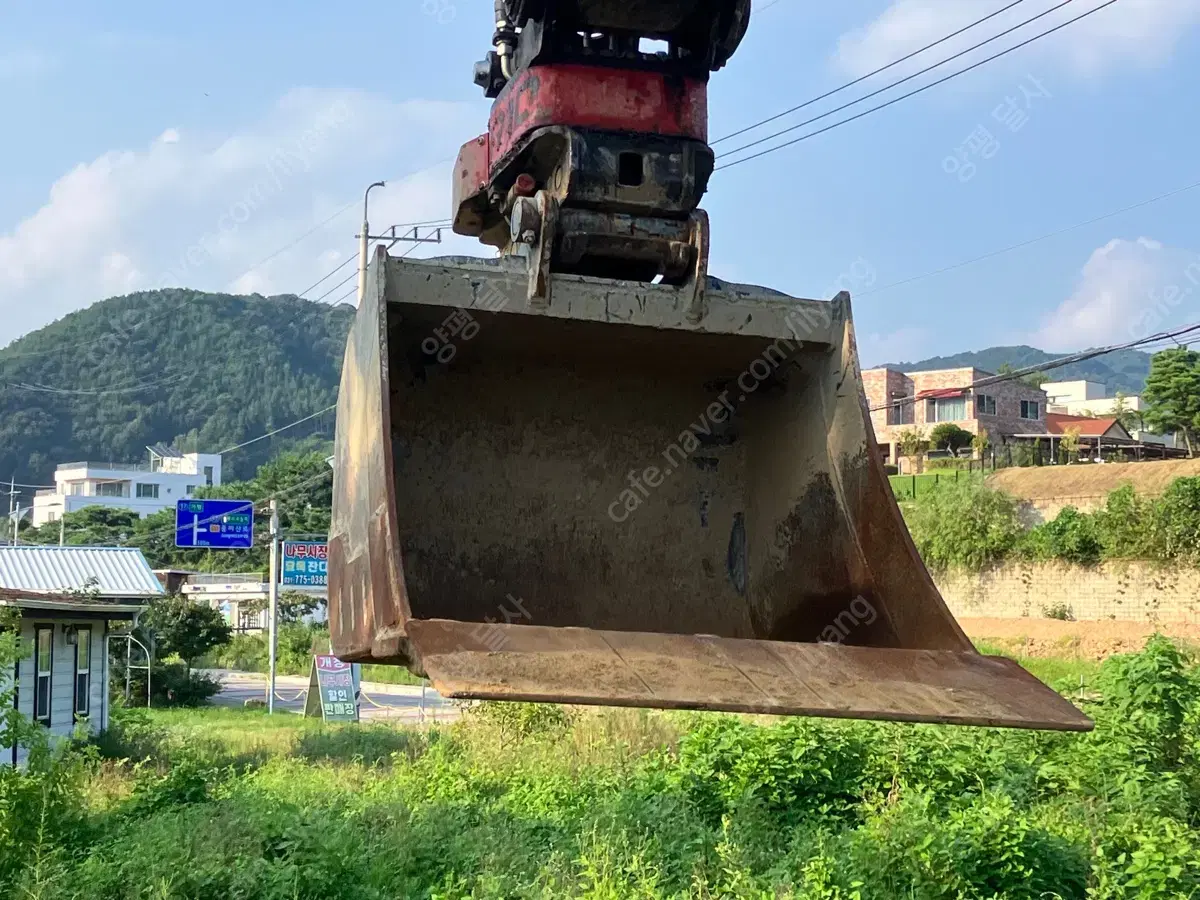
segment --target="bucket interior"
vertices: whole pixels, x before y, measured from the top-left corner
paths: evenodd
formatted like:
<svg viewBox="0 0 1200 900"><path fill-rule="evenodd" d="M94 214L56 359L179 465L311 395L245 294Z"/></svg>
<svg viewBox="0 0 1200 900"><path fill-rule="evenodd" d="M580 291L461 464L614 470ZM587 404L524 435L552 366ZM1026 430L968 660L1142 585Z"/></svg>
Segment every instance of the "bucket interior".
<svg viewBox="0 0 1200 900"><path fill-rule="evenodd" d="M864 559L863 534L852 527L845 509L863 505L863 479L882 481L860 429L831 433L838 391L850 391L856 413L858 384L837 385L830 376L833 347L736 334L713 334L472 310L469 332L447 335L447 308L394 302L387 305L387 347L395 501L403 578L413 618L813 642L833 639L850 645L959 647L958 633L930 635L925 644L898 633L891 606L903 598L881 596Z"/></svg>

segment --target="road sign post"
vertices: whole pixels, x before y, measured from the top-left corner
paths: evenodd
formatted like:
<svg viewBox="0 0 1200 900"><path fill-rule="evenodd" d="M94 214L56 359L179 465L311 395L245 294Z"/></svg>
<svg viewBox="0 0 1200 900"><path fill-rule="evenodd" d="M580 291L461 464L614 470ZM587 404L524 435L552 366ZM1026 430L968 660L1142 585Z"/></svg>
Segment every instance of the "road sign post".
<svg viewBox="0 0 1200 900"><path fill-rule="evenodd" d="M253 526L254 502L249 500L184 499L177 501L175 545L182 548L224 549L231 550L253 548Z"/></svg>
<svg viewBox="0 0 1200 900"><path fill-rule="evenodd" d="M269 600L269 660L268 713L273 714L276 688L277 662L278 606L279 552L279 525L277 501L272 499L270 505L270 542L268 590Z"/></svg>

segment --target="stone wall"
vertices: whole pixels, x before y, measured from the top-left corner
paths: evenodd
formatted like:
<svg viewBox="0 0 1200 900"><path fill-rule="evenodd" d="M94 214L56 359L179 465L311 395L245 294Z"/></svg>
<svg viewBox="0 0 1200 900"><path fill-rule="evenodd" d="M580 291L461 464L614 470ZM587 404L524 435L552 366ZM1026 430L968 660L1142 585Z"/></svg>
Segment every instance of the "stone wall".
<svg viewBox="0 0 1200 900"><path fill-rule="evenodd" d="M1067 609L1076 620L1123 620L1149 622L1200 624L1200 570L1162 567L1143 563L1108 563L1091 569L1055 563L1008 564L978 575L957 574L937 576L935 581L955 617L1044 617L1053 609Z"/></svg>

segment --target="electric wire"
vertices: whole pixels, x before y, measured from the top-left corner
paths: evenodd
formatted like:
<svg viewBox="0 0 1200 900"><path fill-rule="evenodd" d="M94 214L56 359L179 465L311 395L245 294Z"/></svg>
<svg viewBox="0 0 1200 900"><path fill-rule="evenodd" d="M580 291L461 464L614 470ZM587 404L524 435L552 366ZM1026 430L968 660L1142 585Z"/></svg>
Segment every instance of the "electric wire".
<svg viewBox="0 0 1200 900"><path fill-rule="evenodd" d="M223 456L278 434L295 426L316 418L335 409L338 404L334 403L316 412L295 421L279 427L256 437L220 451L219 454Z"/></svg>
<svg viewBox="0 0 1200 900"><path fill-rule="evenodd" d="M1200 331L1200 323L1192 323L1178 328L1122 343L1095 348L1006 372L987 376L964 386L944 389L946 392L964 392L1020 379L1028 375L1041 373L1122 350L1133 349L1156 344ZM869 411L873 412L899 407L922 399L921 395L902 396L880 405L869 407Z"/></svg>
<svg viewBox="0 0 1200 900"><path fill-rule="evenodd" d="M788 141L715 167L715 172L751 161L819 135L884 109L911 97L944 83L1035 42L1115 4L1119 0L1108 0L1104 3L1068 20L950 74L863 111ZM723 154L728 156L744 148Z"/></svg>
<svg viewBox="0 0 1200 900"><path fill-rule="evenodd" d="M763 126L828 98L898 65L959 35L1017 6L1026 0L1014 0L1005 6L959 29L855 79L788 109L711 141L712 146ZM857 103L873 95L868 95L853 102ZM937 64L950 61L952 57ZM893 84L881 90L896 86Z"/></svg>

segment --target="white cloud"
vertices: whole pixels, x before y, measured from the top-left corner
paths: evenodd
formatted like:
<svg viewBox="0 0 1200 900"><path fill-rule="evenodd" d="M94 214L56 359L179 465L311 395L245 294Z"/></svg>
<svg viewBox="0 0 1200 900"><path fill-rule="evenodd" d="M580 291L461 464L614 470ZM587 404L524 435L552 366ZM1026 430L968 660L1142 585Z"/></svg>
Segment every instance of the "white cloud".
<svg viewBox="0 0 1200 900"><path fill-rule="evenodd" d="M1028 62L1031 58L1041 65L1062 65L1077 74L1092 75L1123 62L1149 67L1165 63L1182 33L1200 21L1200 0L1122 0L1012 54ZM842 70L860 76L950 33L1005 5L1001 0L985 5L959 0L894 0L872 21L841 36L835 61ZM1033 12L1020 5L916 58L890 72L912 71L967 47L1030 17ZM1079 12L1072 6L1051 14L936 71L946 73L1074 17Z"/></svg>
<svg viewBox="0 0 1200 900"><path fill-rule="evenodd" d="M405 176L372 195L372 231L395 223L449 217L451 200L450 163L462 141L476 125L473 105L419 100L396 103L380 96L356 91L302 89L289 92L258 123L234 133L215 136L167 128L140 149L116 149L74 167L50 186L44 206L7 228L0 224L0 345L73 310L114 294L169 285L275 293L302 290L354 251L358 204L277 255L266 259L347 204L375 178ZM404 159L419 172L396 172ZM421 246L414 255L429 255L437 247Z"/></svg>
<svg viewBox="0 0 1200 900"><path fill-rule="evenodd" d="M1135 240L1114 239L1094 251L1083 267L1073 293L1046 318L1041 328L1029 338L1033 345L1050 351L1073 350L1124 342L1144 337L1194 318L1200 291L1200 254L1168 246L1150 238L1140 237Z"/></svg>

